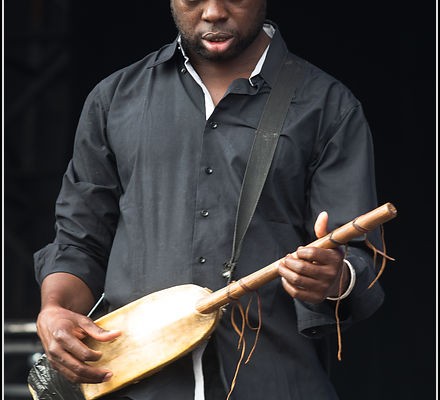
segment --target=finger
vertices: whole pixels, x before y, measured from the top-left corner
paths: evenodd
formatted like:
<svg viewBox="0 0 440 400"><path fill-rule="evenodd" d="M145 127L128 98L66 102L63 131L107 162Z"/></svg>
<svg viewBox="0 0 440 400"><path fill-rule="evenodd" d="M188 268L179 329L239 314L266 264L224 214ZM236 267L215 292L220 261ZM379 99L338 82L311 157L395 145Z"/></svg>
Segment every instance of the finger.
<svg viewBox="0 0 440 400"><path fill-rule="evenodd" d="M281 281L284 289L291 297L296 299L314 304L321 303L326 298L321 294L304 289L293 286L282 276Z"/></svg>
<svg viewBox="0 0 440 400"><path fill-rule="evenodd" d="M320 284L315 279L305 275L302 275L291 269L281 266L279 270L280 275L292 286L299 289L308 290L315 290L313 289Z"/></svg>
<svg viewBox="0 0 440 400"><path fill-rule="evenodd" d="M314 257L310 257L310 261L295 258L291 256L287 256L280 262L279 271L280 275L285 277L290 281L295 280L288 275L289 270L299 276L296 280L300 277L304 277L312 279L314 282L313 290L321 291L325 289L324 285L331 285L334 281L340 269L338 266L343 263L342 262L337 252L334 254L330 254L324 259L328 262L329 258L333 259L332 263L324 263L316 262ZM299 253L303 250L298 248L297 252ZM305 251L308 252L310 248Z"/></svg>
<svg viewBox="0 0 440 400"><path fill-rule="evenodd" d="M301 276L316 279L317 271L318 266L311 263L311 262L296 258L292 255L288 255L280 262L280 266L279 271L280 275L288 277L288 273L294 273Z"/></svg>
<svg viewBox="0 0 440 400"><path fill-rule="evenodd" d="M91 319L87 317L83 317L79 322L80 328L89 336L98 341L105 342L110 341L115 339L121 335L121 330L106 330L95 324Z"/></svg>
<svg viewBox="0 0 440 400"><path fill-rule="evenodd" d="M110 373L106 374L104 378L105 379L100 380L92 379L86 377L82 377L77 375L72 371L68 369L61 364L55 361L51 363L52 367L62 374L65 377L71 382L78 384L83 384L87 383L92 384L96 384L106 382L110 380L112 376L112 374Z"/></svg>
<svg viewBox="0 0 440 400"><path fill-rule="evenodd" d="M317 238L320 238L328 234L327 228L328 222L328 214L326 211L322 211L318 216L315 223L314 228L315 234Z"/></svg>
<svg viewBox="0 0 440 400"><path fill-rule="evenodd" d="M94 350L88 347L80 340L74 335L73 335L68 331L64 329L57 329L53 334L54 342L49 346L52 346L53 357L56 357L56 352L66 351L72 355L77 359L83 361L97 361L103 354L99 351Z"/></svg>
<svg viewBox="0 0 440 400"><path fill-rule="evenodd" d="M313 247L301 247L297 249L297 256L299 259L307 261L316 265L327 265L334 264L336 265L341 263L343 256L339 250L335 249L328 249Z"/></svg>
<svg viewBox="0 0 440 400"><path fill-rule="evenodd" d="M55 355L48 353L48 358L52 366L63 374L69 380L76 383L100 383L109 380L113 375L111 371L107 369L102 369L93 367L76 359L70 354L67 352L57 353Z"/></svg>
<svg viewBox="0 0 440 400"><path fill-rule="evenodd" d="M85 362L87 361L90 362L98 361L102 357L102 352L94 350L88 347L81 341L77 342L71 342L65 344L65 350L78 360Z"/></svg>

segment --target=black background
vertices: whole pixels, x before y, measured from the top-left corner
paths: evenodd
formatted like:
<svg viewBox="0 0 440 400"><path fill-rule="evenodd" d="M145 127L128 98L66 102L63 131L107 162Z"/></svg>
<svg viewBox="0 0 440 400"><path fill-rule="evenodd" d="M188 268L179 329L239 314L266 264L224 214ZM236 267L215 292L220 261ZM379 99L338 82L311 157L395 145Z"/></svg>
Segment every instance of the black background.
<svg viewBox="0 0 440 400"><path fill-rule="evenodd" d="M293 2L268 0L268 17L277 23L291 50L344 82L361 101L372 129L375 146L379 203L393 202L400 215L384 227L388 251L397 261L390 263L381 281L387 296L384 306L370 319L357 325L343 336L343 362L334 361L332 376L342 400L393 399L432 399L435 393L436 333L436 72L435 34L436 12L434 2L370 1L366 2L328 1ZM33 278L32 253L53 239L53 209L62 174L70 156L73 135L82 104L87 94L98 81L114 71L135 61L173 39L176 33L169 11L169 1L84 1L12 0L5 3L5 101L4 124L5 139L4 224L4 317L5 321L35 320L39 305L38 289Z"/></svg>

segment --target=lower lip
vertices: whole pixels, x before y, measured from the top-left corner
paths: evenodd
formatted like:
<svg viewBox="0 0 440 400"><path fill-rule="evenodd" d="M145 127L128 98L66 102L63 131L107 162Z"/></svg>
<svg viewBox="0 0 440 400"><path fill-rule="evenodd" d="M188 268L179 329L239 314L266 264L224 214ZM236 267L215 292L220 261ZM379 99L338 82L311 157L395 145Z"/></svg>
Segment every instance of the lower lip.
<svg viewBox="0 0 440 400"><path fill-rule="evenodd" d="M225 41L217 42L205 40L203 41L207 50L218 53L226 51L230 46L233 39L231 38Z"/></svg>

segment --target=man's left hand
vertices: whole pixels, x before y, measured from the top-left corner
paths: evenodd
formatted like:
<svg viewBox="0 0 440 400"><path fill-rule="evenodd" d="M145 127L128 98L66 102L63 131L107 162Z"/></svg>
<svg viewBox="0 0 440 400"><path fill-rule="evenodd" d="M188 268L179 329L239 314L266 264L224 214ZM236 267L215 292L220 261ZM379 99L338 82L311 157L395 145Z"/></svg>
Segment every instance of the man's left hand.
<svg viewBox="0 0 440 400"><path fill-rule="evenodd" d="M304 301L317 304L323 301L328 297L337 297L347 289L349 282L350 274L347 266L343 261L343 252L339 249L327 249L312 247L299 247L295 253L287 255L279 264L279 271L284 289L292 297ZM315 233L318 238L327 235L327 228L328 216L326 212L322 212L318 217L315 224Z"/></svg>

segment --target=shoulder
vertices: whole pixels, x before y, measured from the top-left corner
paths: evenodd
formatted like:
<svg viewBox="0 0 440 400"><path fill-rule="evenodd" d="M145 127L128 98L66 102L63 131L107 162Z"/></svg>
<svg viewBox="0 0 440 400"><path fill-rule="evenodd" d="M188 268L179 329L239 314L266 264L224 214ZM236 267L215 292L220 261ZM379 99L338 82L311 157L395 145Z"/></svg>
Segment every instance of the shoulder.
<svg viewBox="0 0 440 400"><path fill-rule="evenodd" d="M303 81L298 93L299 97L304 101L311 103L315 103L319 106L324 106L341 112L360 106L360 102L348 87L338 79L315 65L302 58L292 54L291 57L300 65L303 70Z"/></svg>
<svg viewBox="0 0 440 400"><path fill-rule="evenodd" d="M296 55L290 54L291 58L299 65L302 75L301 81L296 92L294 102L299 112L315 121L319 121L319 126L328 133L335 130L348 116L355 115L360 118L364 118L361 103L348 87L338 79L315 65Z"/></svg>
<svg viewBox="0 0 440 400"><path fill-rule="evenodd" d="M128 94L132 95L139 91L144 84L150 79L153 72L158 66L165 64L172 58L175 52L176 44L173 42L162 47L162 48L147 55L143 58L129 65L114 72L110 75L100 81L91 91L88 97L87 101L98 100L104 104L109 104L116 93L122 94Z"/></svg>

